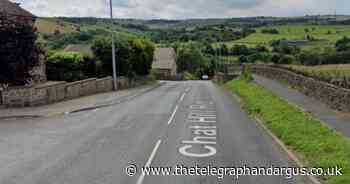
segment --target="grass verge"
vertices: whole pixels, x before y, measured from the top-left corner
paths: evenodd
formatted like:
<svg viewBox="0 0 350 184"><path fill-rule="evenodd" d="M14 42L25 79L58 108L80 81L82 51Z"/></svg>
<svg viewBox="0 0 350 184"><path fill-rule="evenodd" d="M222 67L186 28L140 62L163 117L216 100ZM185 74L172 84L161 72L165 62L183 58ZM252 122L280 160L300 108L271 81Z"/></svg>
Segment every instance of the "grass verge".
<svg viewBox="0 0 350 184"><path fill-rule="evenodd" d="M240 96L244 107L251 115L259 117L273 133L291 149L301 156L308 166L313 167L331 168L337 166L342 168L343 176L327 176L320 178L326 182L324 183L335 184L343 184L350 183L350 139L343 136L332 130L315 118L276 96L271 92L255 84L241 79L227 82L224 86Z"/></svg>

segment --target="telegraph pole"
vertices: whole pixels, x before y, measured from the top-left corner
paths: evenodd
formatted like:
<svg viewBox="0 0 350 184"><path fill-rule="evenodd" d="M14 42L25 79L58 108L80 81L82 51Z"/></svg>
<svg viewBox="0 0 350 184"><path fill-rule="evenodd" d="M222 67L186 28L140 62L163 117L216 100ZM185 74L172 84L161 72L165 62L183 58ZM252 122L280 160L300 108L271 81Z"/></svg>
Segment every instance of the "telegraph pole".
<svg viewBox="0 0 350 184"><path fill-rule="evenodd" d="M113 87L116 92L117 90L117 82L116 65L116 61L115 44L113 26L114 26L113 13L113 7L112 0L110 0L110 14L111 24L112 40L112 57L113 73Z"/></svg>

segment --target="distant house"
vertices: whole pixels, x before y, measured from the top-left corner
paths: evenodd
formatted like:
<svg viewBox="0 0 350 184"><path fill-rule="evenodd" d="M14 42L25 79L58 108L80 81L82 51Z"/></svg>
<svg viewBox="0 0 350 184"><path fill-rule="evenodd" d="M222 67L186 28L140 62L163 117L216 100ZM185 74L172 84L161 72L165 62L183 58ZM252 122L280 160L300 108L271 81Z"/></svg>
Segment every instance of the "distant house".
<svg viewBox="0 0 350 184"><path fill-rule="evenodd" d="M301 46L309 43L309 41L307 40L281 40L280 43L280 45L286 45L297 46Z"/></svg>
<svg viewBox="0 0 350 184"><path fill-rule="evenodd" d="M159 79L169 79L176 76L177 74L176 55L176 53L174 49L172 48L156 48L154 54L154 58L152 66L152 69L156 74Z"/></svg>

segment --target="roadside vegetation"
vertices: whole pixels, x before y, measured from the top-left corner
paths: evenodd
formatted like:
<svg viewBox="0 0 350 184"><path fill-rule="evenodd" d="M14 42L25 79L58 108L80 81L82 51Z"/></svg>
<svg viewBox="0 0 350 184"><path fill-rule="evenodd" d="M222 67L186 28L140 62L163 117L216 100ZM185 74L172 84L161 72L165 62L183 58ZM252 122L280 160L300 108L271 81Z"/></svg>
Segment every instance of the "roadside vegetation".
<svg viewBox="0 0 350 184"><path fill-rule="evenodd" d="M274 95L273 93L253 83L248 82L243 76L243 78L229 82L225 86L230 90L238 94L243 101L244 108L252 115L261 119L269 129L291 149L298 154L309 167L314 167L331 168L337 166L343 167L344 176L334 176L322 177L321 179L330 184L341 184L350 183L350 140L332 130L316 119L292 105Z"/></svg>
<svg viewBox="0 0 350 184"><path fill-rule="evenodd" d="M84 79L92 77L103 77L112 75L112 54L111 41L109 37L100 37L95 39L91 46L92 56L82 54L77 52L53 51L49 52L47 63L47 76L49 80L59 81L61 80L70 82ZM133 78L137 76L145 76L150 74L154 51L154 44L147 39L137 37L118 33L116 36L115 45L118 50L116 50L117 60L117 72L119 76L126 76L130 78Z"/></svg>

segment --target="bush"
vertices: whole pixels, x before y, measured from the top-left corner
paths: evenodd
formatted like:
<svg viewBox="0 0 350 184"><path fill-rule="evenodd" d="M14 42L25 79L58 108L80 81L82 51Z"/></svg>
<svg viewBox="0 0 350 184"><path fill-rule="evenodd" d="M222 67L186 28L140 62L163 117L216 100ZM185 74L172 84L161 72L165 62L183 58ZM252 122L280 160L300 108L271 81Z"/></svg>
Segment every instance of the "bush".
<svg viewBox="0 0 350 184"><path fill-rule="evenodd" d="M188 72L184 72L184 80L199 80L199 78L195 75Z"/></svg>
<svg viewBox="0 0 350 184"><path fill-rule="evenodd" d="M279 46L275 46L274 48L274 52L277 52L283 54L291 55L295 55L299 53L300 53L301 50L300 47L296 46L286 45L283 45Z"/></svg>
<svg viewBox="0 0 350 184"><path fill-rule="evenodd" d="M350 39L349 37L345 37L341 39L336 42L336 47L337 51L345 51L350 50Z"/></svg>
<svg viewBox="0 0 350 184"><path fill-rule="evenodd" d="M320 53L316 51L305 51L301 53L298 57L301 64L306 65L315 65L322 64L322 57Z"/></svg>
<svg viewBox="0 0 350 184"><path fill-rule="evenodd" d="M153 61L154 47L153 43L145 39L126 35L118 35L115 41L116 51L116 55L117 71L118 75L132 77L136 75L142 75L140 76L149 75ZM112 52L111 39L104 37L102 37L95 40L92 46L92 50L97 60L101 62L103 72L107 75L112 75Z"/></svg>
<svg viewBox="0 0 350 184"><path fill-rule="evenodd" d="M247 57L248 56L245 56L243 55L239 57L239 62L242 63L248 63L249 61Z"/></svg>
<svg viewBox="0 0 350 184"><path fill-rule="evenodd" d="M273 28L268 28L261 30L261 33L266 34L279 34L279 31L277 29Z"/></svg>
<svg viewBox="0 0 350 184"><path fill-rule="evenodd" d="M282 56L278 62L278 64L295 64L297 60L296 60L295 56L291 55L285 55L283 56Z"/></svg>
<svg viewBox="0 0 350 184"><path fill-rule="evenodd" d="M248 55L251 53L249 49L246 45L234 45L231 49L231 54L234 55L238 56L243 55L247 56Z"/></svg>
<svg viewBox="0 0 350 184"><path fill-rule="evenodd" d="M71 82L80 80L88 78L84 75L84 74L81 67L84 61L83 56L78 53L70 52L58 52L49 56L46 64L47 72L46 71L48 80L59 81L64 81Z"/></svg>
<svg viewBox="0 0 350 184"><path fill-rule="evenodd" d="M273 63L278 64L281 58L281 55L279 54L273 54L271 57L270 61Z"/></svg>
<svg viewBox="0 0 350 184"><path fill-rule="evenodd" d="M270 53L266 52L258 52L254 54L253 54L248 57L248 59L250 63L263 62L268 62L271 58L272 57Z"/></svg>

